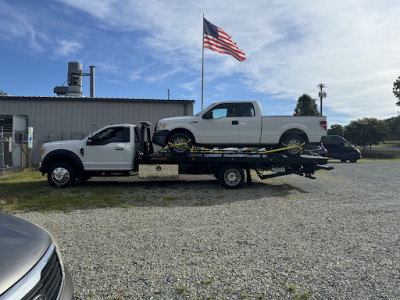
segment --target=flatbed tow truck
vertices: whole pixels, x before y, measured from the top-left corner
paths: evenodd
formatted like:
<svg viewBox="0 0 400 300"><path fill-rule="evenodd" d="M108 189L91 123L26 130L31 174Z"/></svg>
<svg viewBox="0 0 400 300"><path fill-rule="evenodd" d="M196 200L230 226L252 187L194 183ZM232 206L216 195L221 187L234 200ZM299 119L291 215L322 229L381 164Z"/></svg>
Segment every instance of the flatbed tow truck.
<svg viewBox="0 0 400 300"><path fill-rule="evenodd" d="M317 170L330 170L334 167L326 166L329 160L325 157L310 155L302 155L298 157L290 157L283 154L285 148L272 150L248 148L211 149L201 148L191 151L188 155L178 156L172 154L167 147L159 151L154 151L150 130L150 124L146 122L140 122L140 127L133 125L111 125L98 131L99 133L111 128L118 128L125 126L130 130L134 130L136 135L136 141L132 146L135 157L129 170L98 169L92 170L85 168L84 157L88 155L83 145L90 147L102 147L94 142L91 136L83 140L79 150L73 151L67 150L65 146L57 149L51 143L43 145L42 152L42 161L39 169L43 175L47 172L49 184L53 186L66 187L74 183L75 179L85 180L94 176L121 176L138 175L140 179L176 179L181 174L209 174L214 175L220 184L229 189L241 188L244 184L246 179L248 185L252 185L251 170L254 170L260 179L265 179L293 174L304 176L311 179L316 179L313 175ZM116 144L115 150L121 150L122 144ZM52 149L49 153L45 152Z"/></svg>
<svg viewBox="0 0 400 300"><path fill-rule="evenodd" d="M212 174L216 177L220 184L229 189L233 189L242 187L245 181L244 170L246 173L247 185L252 185L251 170L255 170L256 173L261 180L293 174L304 176L311 179L316 179L313 175L317 170L332 170L333 167L323 166L328 163L328 159L324 157L312 155L302 155L299 157L289 157L283 154L283 148L279 151L273 150L273 151L254 149L208 149L202 148L197 151L194 151L185 156L174 156L168 150L164 151L154 152L152 143L150 137L150 130L147 124L141 124L140 143L140 149L138 157L138 163L139 177L156 179L165 177L176 178L178 174ZM169 172L163 172L163 169L170 164L175 171ZM145 169L149 170L148 174L141 174L141 170ZM264 173L268 171L272 171L267 174ZM147 141L145 136L147 132Z"/></svg>

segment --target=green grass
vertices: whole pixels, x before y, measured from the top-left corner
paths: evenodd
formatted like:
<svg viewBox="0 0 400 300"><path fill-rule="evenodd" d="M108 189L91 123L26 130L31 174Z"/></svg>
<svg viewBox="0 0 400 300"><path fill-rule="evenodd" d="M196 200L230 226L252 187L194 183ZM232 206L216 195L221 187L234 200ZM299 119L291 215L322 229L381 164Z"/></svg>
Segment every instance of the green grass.
<svg viewBox="0 0 400 300"><path fill-rule="evenodd" d="M375 147L400 147L400 141L386 141L377 145L372 145Z"/></svg>
<svg viewBox="0 0 400 300"><path fill-rule="evenodd" d="M27 170L20 173L0 176L0 210L8 212L23 211L62 211L69 212L75 209L84 209L94 207L107 207L120 206L129 209L131 202L141 202L146 201L146 195L136 193L133 189L129 187L122 189L118 184L112 185L108 185L96 184L88 186L80 186L78 185L68 189L53 188L48 185L46 177L42 176L40 172L34 170L30 171Z"/></svg>
<svg viewBox="0 0 400 300"><path fill-rule="evenodd" d="M386 141L386 142L378 144L379 145L373 145L374 150L370 151L368 146L367 146L364 151L361 147L362 156L362 160L366 161L375 160L391 160L395 159L396 160L400 159L400 151L380 151L379 148L387 148L400 147L400 141Z"/></svg>
<svg viewBox="0 0 400 300"><path fill-rule="evenodd" d="M177 286L177 291L178 295L183 295L181 296L187 295L188 292L187 287L183 286L179 286L178 288Z"/></svg>
<svg viewBox="0 0 400 300"><path fill-rule="evenodd" d="M400 152L398 151L385 151L371 150L373 151L367 150L363 151L361 151L362 155L362 159L379 160L385 159L386 160L396 160L400 159Z"/></svg>

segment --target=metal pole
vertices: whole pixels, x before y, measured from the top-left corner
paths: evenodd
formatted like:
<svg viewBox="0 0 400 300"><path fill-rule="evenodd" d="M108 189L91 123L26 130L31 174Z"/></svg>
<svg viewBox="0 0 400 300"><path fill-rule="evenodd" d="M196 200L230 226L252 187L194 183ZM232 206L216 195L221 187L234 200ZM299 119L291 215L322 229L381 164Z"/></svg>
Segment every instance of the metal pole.
<svg viewBox="0 0 400 300"><path fill-rule="evenodd" d="M203 110L204 106L204 13L203 16L203 26L202 43L202 83L201 100L201 110Z"/></svg>
<svg viewBox="0 0 400 300"><path fill-rule="evenodd" d="M322 84L322 83L317 86L318 87L320 88L319 96L320 98L320 114L322 117L323 113L323 103L322 101L325 96L326 98L326 94L323 90L323 89L325 86L326 85Z"/></svg>
<svg viewBox="0 0 400 300"><path fill-rule="evenodd" d="M90 70L90 97L95 97L95 66L89 66Z"/></svg>

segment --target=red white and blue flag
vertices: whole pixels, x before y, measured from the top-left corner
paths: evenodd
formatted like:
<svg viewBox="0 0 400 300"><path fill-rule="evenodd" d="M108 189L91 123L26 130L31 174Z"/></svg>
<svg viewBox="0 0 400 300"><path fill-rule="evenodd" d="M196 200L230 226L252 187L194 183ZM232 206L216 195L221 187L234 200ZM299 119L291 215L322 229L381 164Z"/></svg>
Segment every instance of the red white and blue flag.
<svg viewBox="0 0 400 300"><path fill-rule="evenodd" d="M244 52L238 48L236 44L232 41L230 36L227 34L220 28L207 21L204 17L203 20L203 26L204 38L203 42L204 44L204 48L210 49L219 53L232 55L235 58L240 61L246 60Z"/></svg>

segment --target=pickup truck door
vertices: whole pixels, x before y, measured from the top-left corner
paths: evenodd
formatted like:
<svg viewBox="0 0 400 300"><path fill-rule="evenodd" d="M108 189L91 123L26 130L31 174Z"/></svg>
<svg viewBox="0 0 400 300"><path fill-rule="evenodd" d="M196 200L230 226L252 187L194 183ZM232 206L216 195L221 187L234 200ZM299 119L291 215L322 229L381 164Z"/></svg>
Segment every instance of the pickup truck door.
<svg viewBox="0 0 400 300"><path fill-rule="evenodd" d="M240 104L232 103L222 103L212 108L203 114L202 119L198 124L196 124L200 132L199 143L204 144L239 144L240 131L239 126L239 119L238 115L240 110Z"/></svg>
<svg viewBox="0 0 400 300"><path fill-rule="evenodd" d="M130 134L130 127L117 126L115 127L108 127L94 135L93 137L89 138L86 144L82 150L83 154L83 158L82 160L85 170L131 170L131 159L126 156L131 155L133 160L133 148L130 142L131 137Z"/></svg>
<svg viewBox="0 0 400 300"><path fill-rule="evenodd" d="M253 103L241 103L241 117L239 118L240 138L240 144L245 145L256 145L260 143L261 131L262 123L262 115L257 115Z"/></svg>

